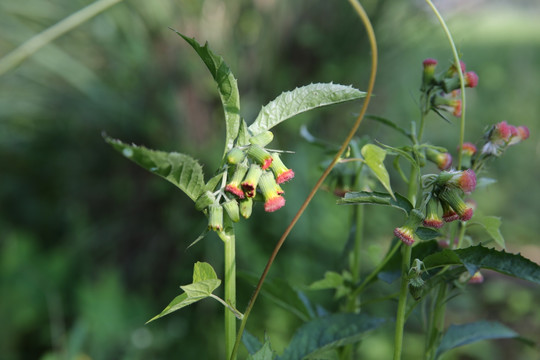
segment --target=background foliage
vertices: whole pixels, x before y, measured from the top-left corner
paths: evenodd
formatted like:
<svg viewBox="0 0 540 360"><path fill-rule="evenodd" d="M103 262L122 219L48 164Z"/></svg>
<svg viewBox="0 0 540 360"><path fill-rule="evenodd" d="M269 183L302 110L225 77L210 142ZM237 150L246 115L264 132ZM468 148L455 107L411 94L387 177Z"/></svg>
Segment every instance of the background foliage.
<svg viewBox="0 0 540 360"><path fill-rule="evenodd" d="M206 226L206 219L194 209L188 198L174 187L122 158L104 142L100 132L155 149L193 154L210 174L220 161L225 130L218 95L210 75L191 48L170 30L169 26L210 45L226 60L239 82L244 117L249 124L262 106L284 91L314 82L335 82L365 88L369 63L364 31L346 2L256 0L218 1L126 0L57 40L0 79L0 358L5 359L55 359L64 354L77 359L167 359L182 354L183 359L219 358L224 346L214 334L222 332L221 305L209 300L145 326L146 322L180 292L178 286L189 283L194 261L208 261L220 270L222 242L213 234L186 252L186 248ZM500 182L474 193L482 214L503 216L502 232L510 252L518 252L540 263L539 231L540 195L536 185L540 176L539 109L540 7L537 1L451 1L444 2L443 11L468 68L480 74L479 88L468 92L467 141L476 141L487 125L504 120L530 127L532 138L508 152L490 170ZM416 102L422 60L431 56L449 64L451 57L441 30L422 1L398 2L369 0L364 3L373 20L380 47L380 69L370 112L405 124L418 113ZM300 125L307 123L312 134L334 142L342 140L359 104L344 104L310 113L274 128L279 146L297 152L286 159L297 175L287 190L287 206L277 213L265 214L259 206L254 213L254 220L238 225L238 269L247 273L239 279L239 310L244 307L254 287L251 275L259 275L275 242L318 176L322 151L299 138ZM325 270L340 271L351 208L336 205L333 194L321 192L296 227L272 270L271 277L286 280L305 293L315 304L330 305L331 293L308 290L306 285L323 277ZM538 287L488 272L484 283L451 302L447 322L458 324L486 318L499 321L539 342L540 313L534 299L540 295ZM33 35L89 3L85 1L0 1L0 54L4 54ZM302 321L263 296L256 307L247 329L260 338L266 332L280 353ZM364 262L366 270L383 255L391 238L388 230L402 223L401 213L370 207L367 225L369 244ZM474 344L450 353L447 359L470 358L479 359L534 358L533 350L510 340ZM362 342L361 350L368 359L390 358L392 325L378 329ZM455 150L459 128L432 117L425 132L433 142ZM408 325L412 332L406 336L405 358L413 358L422 348L422 338L413 331L421 323L413 317ZM383 125L367 120L359 130L387 143L394 141ZM366 310L375 315L388 311L374 304ZM390 290L374 288L374 296Z"/></svg>

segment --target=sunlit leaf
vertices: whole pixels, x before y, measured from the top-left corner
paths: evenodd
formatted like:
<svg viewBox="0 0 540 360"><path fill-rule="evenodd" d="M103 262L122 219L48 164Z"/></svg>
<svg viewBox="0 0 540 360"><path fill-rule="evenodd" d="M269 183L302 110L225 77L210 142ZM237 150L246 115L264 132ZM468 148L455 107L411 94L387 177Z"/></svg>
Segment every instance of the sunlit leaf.
<svg viewBox="0 0 540 360"><path fill-rule="evenodd" d="M405 197L395 192L393 197L387 193L377 192L359 191L357 192L350 192L346 193L344 197L338 200L337 199L337 204L342 205L346 204L350 205L359 204L368 204L385 205L394 207L403 211L408 214L413 208L412 204Z"/></svg>
<svg viewBox="0 0 540 360"><path fill-rule="evenodd" d="M386 156L386 151L383 149L373 144L367 144L361 149L361 153L367 166L369 167L379 181L389 193L394 198L390 183L390 178L388 173L384 164L384 160Z"/></svg>
<svg viewBox="0 0 540 360"><path fill-rule="evenodd" d="M232 148L235 139L237 138L241 122L240 111L240 100L238 90L237 81L228 66L224 61L222 57L213 53L209 48L208 43L202 46L195 40L184 35L171 28L188 43L189 43L201 58L207 67L216 82L224 111L226 123L226 130L225 153Z"/></svg>
<svg viewBox="0 0 540 360"><path fill-rule="evenodd" d="M376 318L363 314L338 313L309 321L298 329L292 339L289 345L278 359L283 360L294 360L303 359L308 356L359 341L367 331L375 329L383 323L385 319Z"/></svg>
<svg viewBox="0 0 540 360"><path fill-rule="evenodd" d="M485 247L481 245L477 245L468 248L452 250L446 249L440 252L427 256L423 261L427 269L431 268L449 265L463 265L468 270L470 274L473 274L481 268L493 270L505 274L540 284L540 266L518 254L513 254Z"/></svg>
<svg viewBox="0 0 540 360"><path fill-rule="evenodd" d="M127 158L153 173L162 177L175 185L188 195L195 202L203 191L205 186L203 173L201 165L194 159L187 155L174 152L170 153L148 149L142 146L128 145L118 140L109 137L105 137L106 141Z"/></svg>
<svg viewBox="0 0 540 360"><path fill-rule="evenodd" d="M473 220L469 225L477 224L483 227L485 230L496 243L503 248L505 248L505 242L503 237L500 231L501 221L500 217L490 216L475 216Z"/></svg>
<svg viewBox="0 0 540 360"><path fill-rule="evenodd" d="M259 114L255 120L248 128L254 136L266 131L286 120L298 114L315 108L357 99L364 97L366 94L350 86L341 85L329 83L318 83L305 86L283 93L262 108Z"/></svg>

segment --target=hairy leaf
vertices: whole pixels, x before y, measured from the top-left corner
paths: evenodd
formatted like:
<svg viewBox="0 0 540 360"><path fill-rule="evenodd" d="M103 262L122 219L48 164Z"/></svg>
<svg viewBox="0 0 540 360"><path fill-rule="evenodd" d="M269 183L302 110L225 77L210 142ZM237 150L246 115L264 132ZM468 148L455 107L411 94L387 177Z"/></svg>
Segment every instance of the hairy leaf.
<svg viewBox="0 0 540 360"><path fill-rule="evenodd" d="M255 121L248 127L253 135L257 135L270 129L280 123L300 113L319 107L357 99L364 97L366 94L350 86L341 85L329 83L318 83L305 86L283 93L262 108Z"/></svg>
<svg viewBox="0 0 540 360"><path fill-rule="evenodd" d="M391 206L401 210L408 214L413 208L412 204L405 197L395 192L393 197L387 193L377 192L359 191L357 192L350 192L346 193L344 197L338 200L337 199L337 204L342 205L346 204L350 205L359 204L374 204Z"/></svg>
<svg viewBox="0 0 540 360"><path fill-rule="evenodd" d="M113 139L109 137L105 137L106 141L127 158L153 173L162 177L175 185L188 195L194 202L200 196L205 186L204 181L204 177L201 165L194 159L187 155L174 152L170 153L147 149L148 148L123 143L119 140Z"/></svg>
<svg viewBox="0 0 540 360"><path fill-rule="evenodd" d="M367 144L361 149L361 153L367 166L372 170L376 177L379 181L389 193L393 198L394 196L390 184L390 178L388 173L384 164L384 160L386 156L386 151L378 146L371 144Z"/></svg>
<svg viewBox="0 0 540 360"><path fill-rule="evenodd" d="M189 43L201 58L207 67L216 82L224 111L226 123L226 133L225 150L224 154L233 147L234 140L237 138L241 122L240 111L240 101L237 82L230 69L221 56L214 54L210 49L207 42L203 47L195 40L186 36L171 28L188 43Z"/></svg>
<svg viewBox="0 0 540 360"><path fill-rule="evenodd" d="M303 359L312 354L322 352L334 348L359 341L365 332L376 328L382 324L385 320L362 314L339 313L315 319L305 324L298 329L292 339L289 345L279 359L282 360L296 360Z"/></svg>
<svg viewBox="0 0 540 360"><path fill-rule="evenodd" d="M477 245L468 248L452 250L446 249L438 253L427 256L423 261L427 269L431 268L449 265L463 265L472 275L481 268L493 270L505 274L540 284L540 266L518 254L512 254L502 251L485 247L481 245Z"/></svg>
<svg viewBox="0 0 540 360"><path fill-rule="evenodd" d="M482 226L485 230L496 243L503 248L505 248L505 242L503 237L500 231L501 221L500 217L490 216L485 216L481 217L475 216L472 222L468 226L475 224Z"/></svg>
<svg viewBox="0 0 540 360"><path fill-rule="evenodd" d="M451 325L445 333L437 350L437 357L451 349L483 340L491 339L512 338L518 338L520 335L513 330L497 322L491 321L480 321L478 322L460 325Z"/></svg>

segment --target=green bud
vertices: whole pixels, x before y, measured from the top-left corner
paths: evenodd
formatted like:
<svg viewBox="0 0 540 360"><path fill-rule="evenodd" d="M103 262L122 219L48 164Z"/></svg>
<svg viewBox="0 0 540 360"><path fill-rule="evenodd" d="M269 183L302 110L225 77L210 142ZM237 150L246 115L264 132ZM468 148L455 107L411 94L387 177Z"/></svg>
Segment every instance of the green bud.
<svg viewBox="0 0 540 360"><path fill-rule="evenodd" d="M211 191L207 191L200 195L199 197L196 201L195 204L195 208L200 211L201 211L207 207L215 202L215 197Z"/></svg>
<svg viewBox="0 0 540 360"><path fill-rule="evenodd" d="M221 205L215 204L211 204L209 207L209 214L208 229L211 230L218 231L222 231L223 229L223 209Z"/></svg>
<svg viewBox="0 0 540 360"><path fill-rule="evenodd" d="M238 222L240 219L239 211L239 207L237 201L233 199L225 202L222 205L229 217L233 222Z"/></svg>
<svg viewBox="0 0 540 360"><path fill-rule="evenodd" d="M257 135L250 138L249 140L251 144L255 144L260 146L263 147L267 145L273 140L274 136L272 132L271 131L267 131L265 132Z"/></svg>
<svg viewBox="0 0 540 360"><path fill-rule="evenodd" d="M227 162L230 164L234 164L234 165L238 164L243 161L246 155L241 149L237 148L232 148L227 154Z"/></svg>
<svg viewBox="0 0 540 360"><path fill-rule="evenodd" d="M261 166L263 170L265 170L271 166L273 159L270 153L258 145L251 145L248 149L247 154L253 159Z"/></svg>
<svg viewBox="0 0 540 360"><path fill-rule="evenodd" d="M250 217L252 213L253 202L253 198L246 198L242 200L241 199L239 206L240 214L246 219Z"/></svg>

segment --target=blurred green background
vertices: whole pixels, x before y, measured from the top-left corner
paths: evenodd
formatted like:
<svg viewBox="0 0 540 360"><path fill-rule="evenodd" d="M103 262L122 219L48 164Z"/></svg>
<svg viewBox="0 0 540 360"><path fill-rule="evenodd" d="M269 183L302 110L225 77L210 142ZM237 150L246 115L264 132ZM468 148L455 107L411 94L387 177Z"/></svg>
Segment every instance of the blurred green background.
<svg viewBox="0 0 540 360"><path fill-rule="evenodd" d="M262 106L284 91L313 82L336 82L366 89L370 62L364 29L346 1L206 0L125 0L55 41L0 78L0 359L220 359L224 351L221 305L209 299L147 325L143 323L158 313L179 293L179 285L190 283L193 262L208 261L222 274L222 241L212 233L195 247L185 250L207 225L203 215L195 211L189 198L172 186L123 158L103 141L102 133L151 148L188 153L201 161L208 177L219 164L224 139L221 108L213 80L195 52L168 27L205 42L225 59L238 79L243 116L249 124ZM480 75L479 88L468 91L467 141L477 141L487 125L504 120L515 125L528 125L531 139L511 149L488 170L498 183L474 193L481 214L503 216L502 230L509 252L519 252L539 264L540 194L537 188L540 177L540 102L540 3L535 0L453 1L440 5L467 67ZM404 126L418 117L417 101L422 61L428 57L438 58L441 69L450 64L451 54L443 33L424 1L363 1L374 23L380 51L379 73L370 112L391 119ZM239 271L260 275L273 246L318 177L324 152L299 138L300 125L307 123L312 134L336 143L341 142L360 107L359 102L323 109L298 117L276 128L273 147L296 151L285 159L298 175L286 188L287 207L269 215L256 207L252 220L238 225L237 257ZM336 207L333 194L321 192L292 232L269 276L286 280L299 289L322 277L325 270L341 270L352 207ZM529 338L540 341L539 287L486 271L485 282L449 304L447 323L464 323L484 319L499 320ZM78 0L3 0L0 4L0 55L6 54L27 39L91 2ZM263 297L257 304L247 329L259 337L268 334L276 351L280 352L302 321ZM386 250L393 229L404 219L390 209L368 208L365 271L370 270ZM446 359L540 359L538 352L510 339L467 346L451 353ZM364 359L387 359L392 356L392 324L373 332L359 347ZM460 126L431 117L425 137L455 153ZM405 340L405 359L418 359L424 345L418 319L412 317ZM366 120L358 133L394 145L406 144L380 124ZM255 285L239 278L238 308L244 308ZM330 293L305 291L312 301L334 311ZM394 314L393 303L365 310L380 315ZM389 293L391 285L374 290Z"/></svg>

